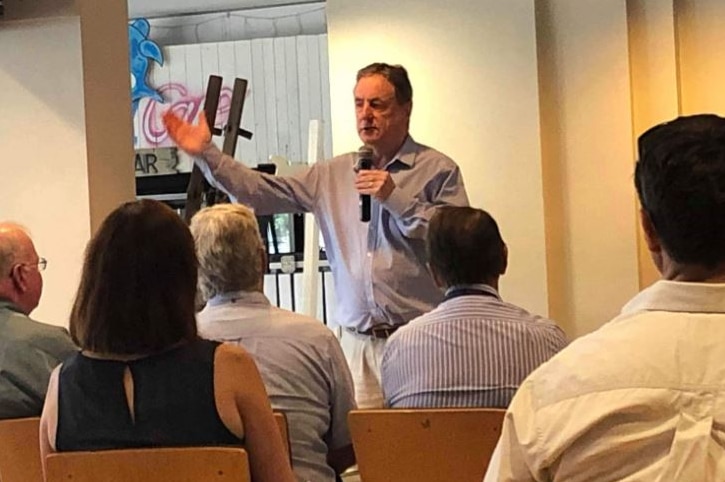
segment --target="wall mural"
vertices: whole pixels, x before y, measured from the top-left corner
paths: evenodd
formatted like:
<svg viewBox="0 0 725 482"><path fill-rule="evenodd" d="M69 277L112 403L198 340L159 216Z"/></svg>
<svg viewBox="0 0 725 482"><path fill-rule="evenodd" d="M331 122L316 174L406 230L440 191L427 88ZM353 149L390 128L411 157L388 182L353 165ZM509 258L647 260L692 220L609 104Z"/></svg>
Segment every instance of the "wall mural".
<svg viewBox="0 0 725 482"><path fill-rule="evenodd" d="M194 121L202 110L205 98L204 93L190 93L184 84L177 82L169 82L158 87L158 92L164 98L170 100L167 105L161 106L156 102L147 102L142 112L139 134L143 145L149 147L165 147L173 145L161 120L163 113L168 109L172 110L176 115L190 122ZM223 122L227 119L231 103L232 88L224 86L220 94L216 120L216 127L223 127Z"/></svg>
<svg viewBox="0 0 725 482"><path fill-rule="evenodd" d="M164 102L162 95L147 84L147 79L151 61L155 62L161 66L163 65L163 54L158 44L148 38L150 31L150 24L145 18L133 19L129 24L129 46L131 77L132 112L134 116L138 108L139 102L142 98L149 98L161 103Z"/></svg>

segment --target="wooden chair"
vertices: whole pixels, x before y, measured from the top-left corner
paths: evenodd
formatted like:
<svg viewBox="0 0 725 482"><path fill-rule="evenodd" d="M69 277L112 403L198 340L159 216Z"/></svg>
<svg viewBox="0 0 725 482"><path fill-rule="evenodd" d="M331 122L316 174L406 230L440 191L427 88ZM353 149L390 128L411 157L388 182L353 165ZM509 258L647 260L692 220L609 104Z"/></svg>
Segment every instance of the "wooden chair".
<svg viewBox="0 0 725 482"><path fill-rule="evenodd" d="M43 482L42 471L39 448L39 418L33 418L13 419L0 421L0 482Z"/></svg>
<svg viewBox="0 0 725 482"><path fill-rule="evenodd" d="M283 441L284 446L286 455L288 460L292 463L291 454L291 450L288 427L287 418L284 412L274 412L275 423L276 422Z"/></svg>
<svg viewBox="0 0 725 482"><path fill-rule="evenodd" d="M198 482L251 482L246 450L239 448L201 447L173 448L131 449L87 452L69 452L50 454L46 460L46 482Z"/></svg>
<svg viewBox="0 0 725 482"><path fill-rule="evenodd" d="M439 482L444 481L469 482L481 482L501 432L505 410L493 409L418 409L412 410L393 409L389 410L356 410L349 413L348 419L362 482Z"/></svg>

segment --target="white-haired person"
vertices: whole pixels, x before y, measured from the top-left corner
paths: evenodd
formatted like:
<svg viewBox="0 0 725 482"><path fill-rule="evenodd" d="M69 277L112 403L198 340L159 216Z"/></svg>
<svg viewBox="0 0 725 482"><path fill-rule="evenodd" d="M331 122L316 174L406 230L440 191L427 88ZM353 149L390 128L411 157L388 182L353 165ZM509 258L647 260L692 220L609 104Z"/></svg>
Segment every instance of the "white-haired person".
<svg viewBox="0 0 725 482"><path fill-rule="evenodd" d="M238 204L220 204L202 210L193 217L191 226L200 266L200 289L208 305L197 316L199 333L202 337L243 346L253 356L261 374L274 409L285 413L288 421L293 469L299 481L330 482L336 480L337 475L355 462L347 422L347 413L355 407L353 383L342 349L335 335L318 320L272 306L262 291L267 260L255 216L248 207Z"/></svg>

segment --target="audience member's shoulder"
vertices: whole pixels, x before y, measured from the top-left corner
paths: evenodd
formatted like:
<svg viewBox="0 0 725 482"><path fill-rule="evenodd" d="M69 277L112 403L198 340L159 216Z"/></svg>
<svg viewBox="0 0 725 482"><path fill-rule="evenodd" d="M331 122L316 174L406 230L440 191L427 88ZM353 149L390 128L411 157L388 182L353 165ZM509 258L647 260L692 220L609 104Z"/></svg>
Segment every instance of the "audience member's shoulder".
<svg viewBox="0 0 725 482"><path fill-rule="evenodd" d="M321 321L303 314L277 308L277 315L275 319L278 323L278 332L292 338L297 338L301 340L309 340L313 342L317 340L329 340L336 339L332 331Z"/></svg>
<svg viewBox="0 0 725 482"><path fill-rule="evenodd" d="M232 370L233 373L235 369L250 369L250 366L256 366L254 360L247 350L240 346L232 343L220 343L215 352L215 368L222 370Z"/></svg>
<svg viewBox="0 0 725 482"><path fill-rule="evenodd" d="M72 341L68 332L65 328L44 323L35 320L20 313L17 313L10 316L7 322L3 336L7 339L11 339L17 344L21 344L35 348L54 355L61 359L78 350Z"/></svg>
<svg viewBox="0 0 725 482"><path fill-rule="evenodd" d="M619 316L593 332L582 336L576 339L531 374L529 378L537 399L541 405L548 405L590 393L609 390L634 383L633 379L640 375L631 369L636 363L635 359L641 355L633 344L632 335L627 323L632 316Z"/></svg>
<svg viewBox="0 0 725 482"><path fill-rule="evenodd" d="M65 328L40 322L20 313L14 313L9 318L6 327L8 336L14 336L28 340L34 340L57 339L69 340L70 336Z"/></svg>

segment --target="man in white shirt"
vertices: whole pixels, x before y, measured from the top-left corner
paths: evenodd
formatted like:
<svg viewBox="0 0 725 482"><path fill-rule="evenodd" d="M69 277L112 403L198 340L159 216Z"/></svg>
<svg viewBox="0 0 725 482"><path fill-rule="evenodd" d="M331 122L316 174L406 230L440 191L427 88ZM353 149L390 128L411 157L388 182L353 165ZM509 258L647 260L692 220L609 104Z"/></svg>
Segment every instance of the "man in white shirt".
<svg viewBox="0 0 725 482"><path fill-rule="evenodd" d="M533 373L519 389L507 413L501 438L484 481L687 481L725 480L725 250L725 119L712 114L679 118L652 128L640 137L635 182L641 205L641 221L645 232L647 246L663 278L627 302L620 315L595 332L579 339Z"/></svg>
<svg viewBox="0 0 725 482"><path fill-rule="evenodd" d="M266 257L255 216L247 207L239 204L221 204L199 211L192 220L191 230L195 240L199 263L200 288L208 305L198 314L198 330L201 337L241 345L252 354L262 376L274 410L285 413L288 422L293 468L299 481L331 482L355 461L347 421L347 413L355 407L353 384L349 369L337 338L318 320L272 306L262 291Z"/></svg>

